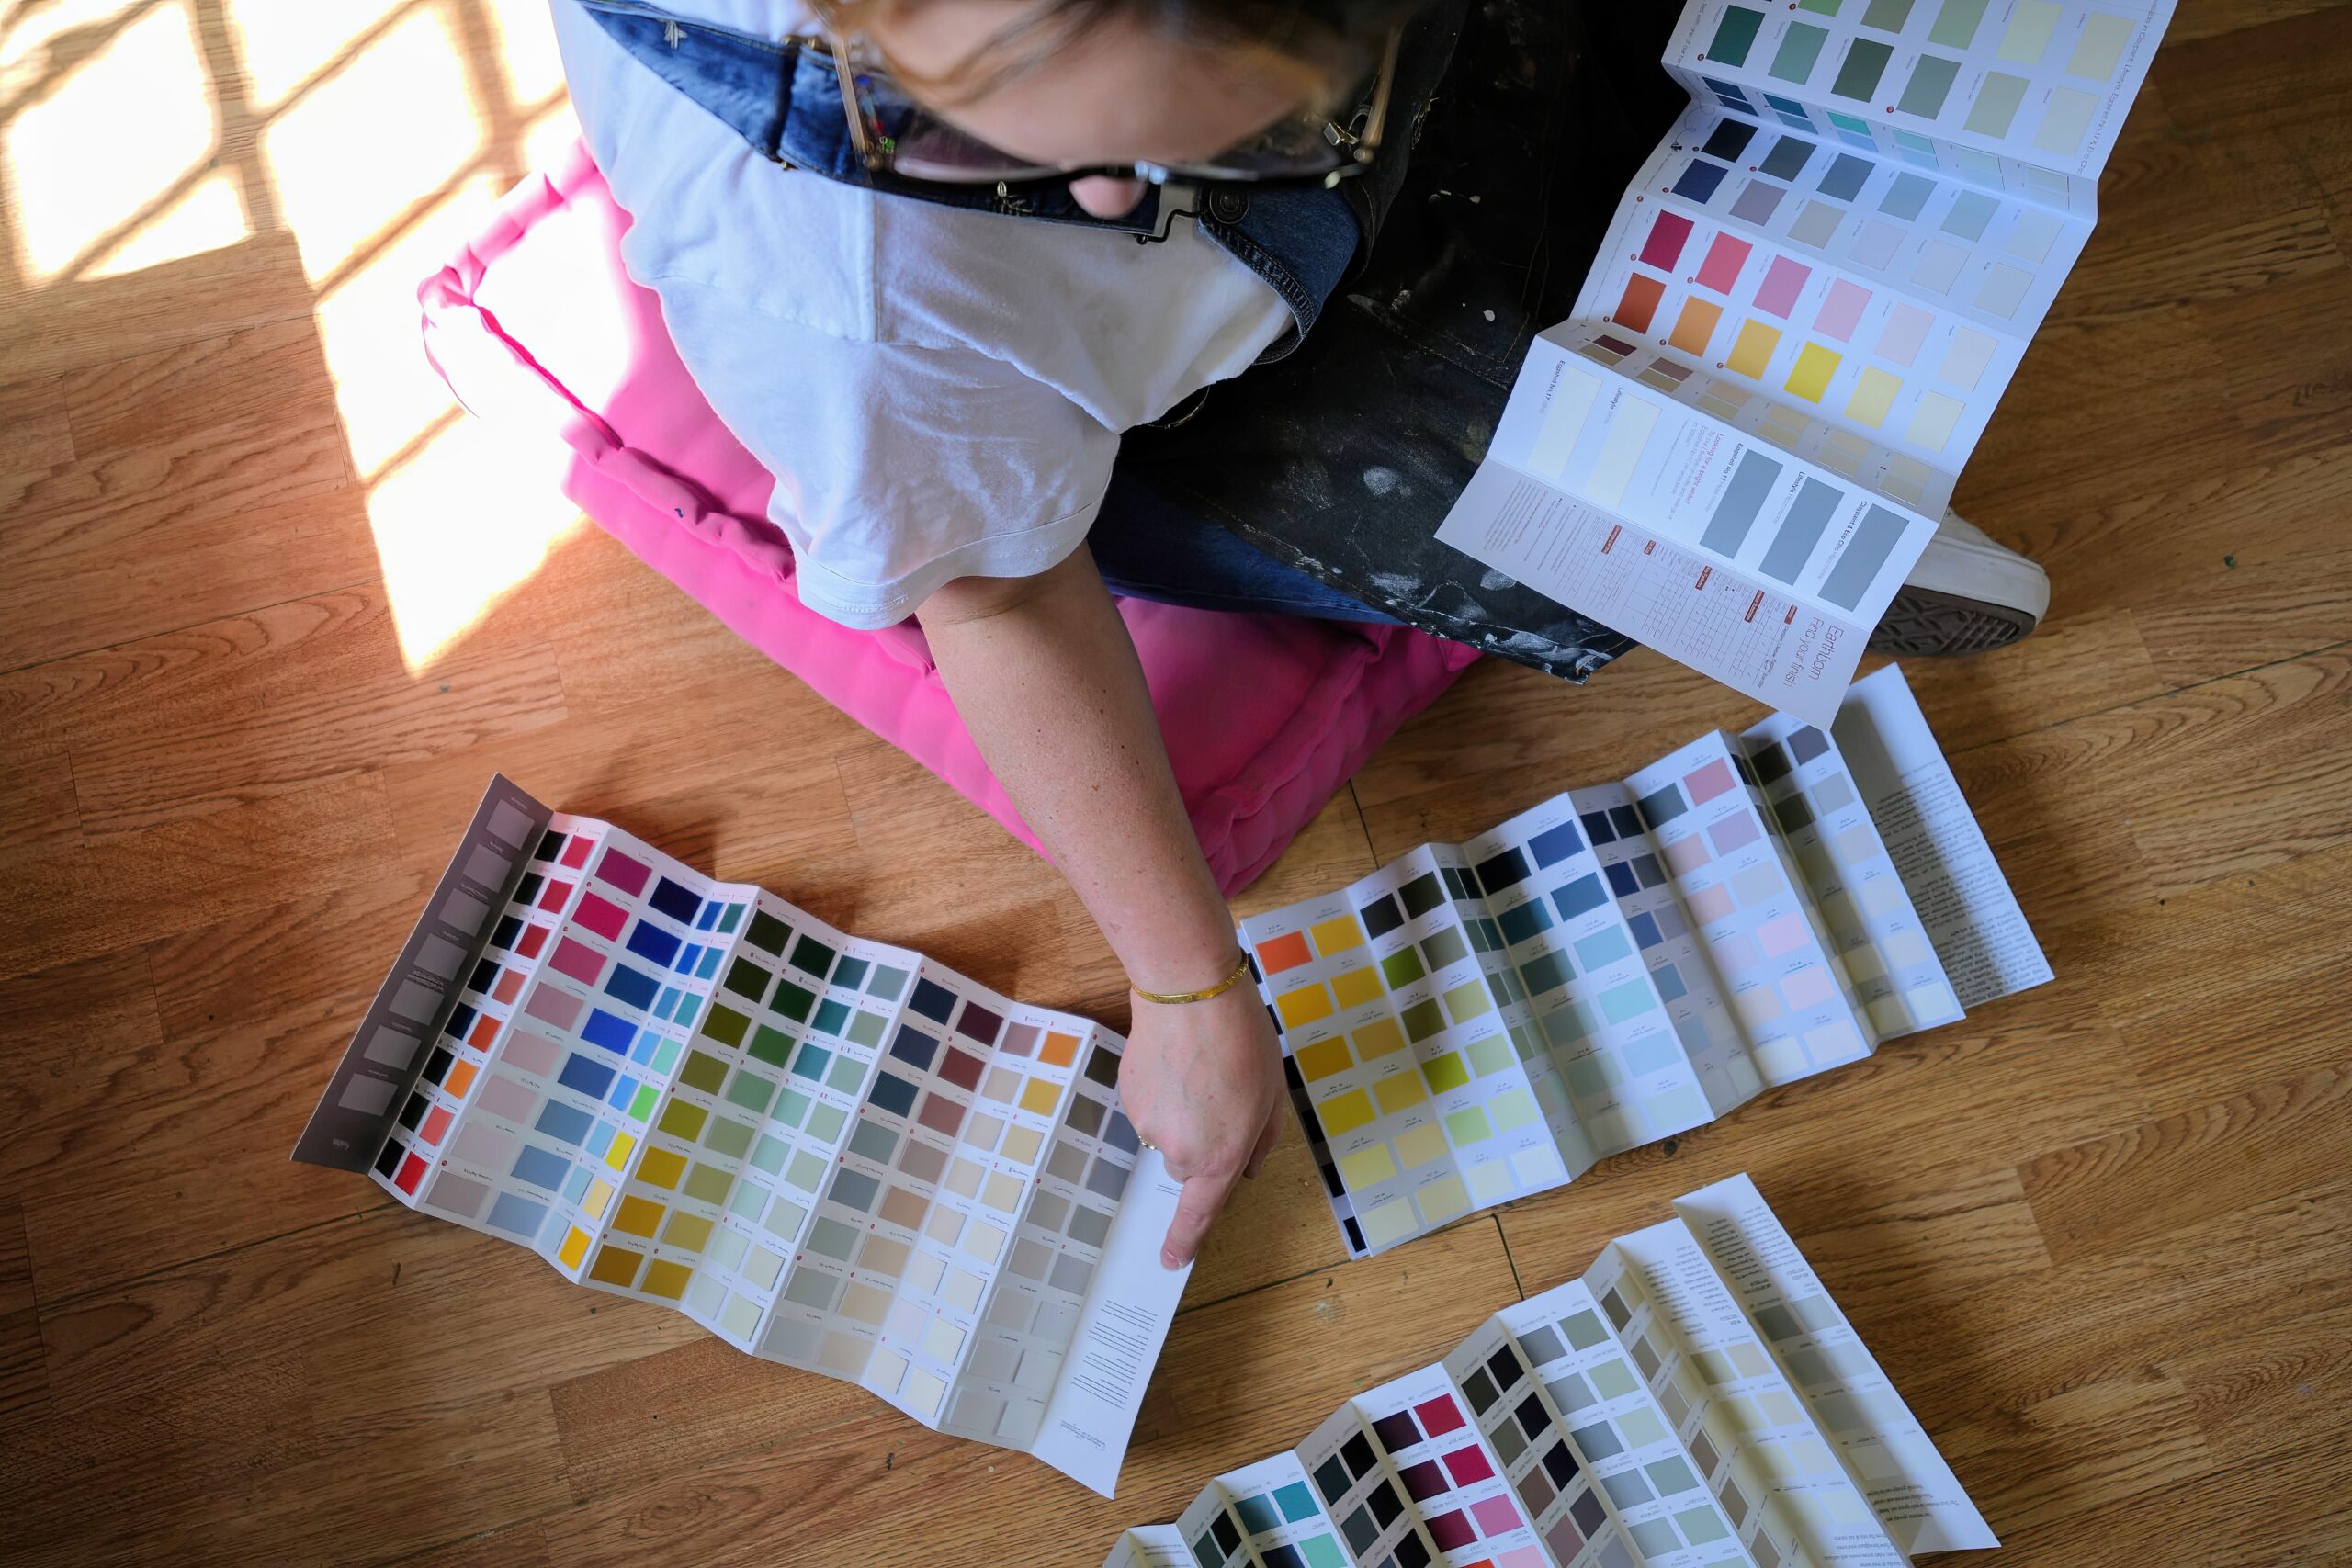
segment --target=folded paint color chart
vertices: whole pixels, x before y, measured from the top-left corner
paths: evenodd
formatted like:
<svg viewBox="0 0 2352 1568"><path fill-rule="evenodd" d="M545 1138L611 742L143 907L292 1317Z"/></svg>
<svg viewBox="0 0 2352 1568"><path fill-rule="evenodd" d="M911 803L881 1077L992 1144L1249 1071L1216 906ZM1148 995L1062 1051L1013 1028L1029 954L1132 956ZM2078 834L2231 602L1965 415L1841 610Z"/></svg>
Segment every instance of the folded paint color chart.
<svg viewBox="0 0 2352 1568"><path fill-rule="evenodd" d="M532 1248L568 1280L677 1310L747 1353L856 1383L934 1429L1032 1453L1108 1496L1185 1275L1162 1269L1158 1252L1178 1190L1117 1107L1120 1038L1087 1020L1012 1002L915 953L843 934L762 888L714 882L605 822L555 813L498 777L298 1145L295 1158L367 1172L403 1204Z"/></svg>
<svg viewBox="0 0 2352 1568"><path fill-rule="evenodd" d="M1483 1207L1568 1182L1602 1157L1716 1119L1762 1091L1868 1055L1881 1042L1960 1019L1965 1008L2049 979L2051 973L1902 675L1892 666L1857 683L1829 729L1778 714L1738 736L1714 731L1624 780L1558 795L1467 843L1423 845L1341 891L1246 919L1238 929L1281 1036L1294 1105L1351 1256L1378 1252Z"/></svg>
<svg viewBox="0 0 2352 1568"><path fill-rule="evenodd" d="M1611 1242L1584 1276L1499 1311L1442 1361L1357 1396L1294 1450L1217 1477L1175 1524L1128 1530L1104 1568L1642 1568L1714 1563L1823 1568L1898 1568L1915 1553L1998 1545L1939 1452L1745 1175L1679 1199L1672 1219Z"/></svg>
<svg viewBox="0 0 2352 1568"><path fill-rule="evenodd" d="M2096 182L2169 18L2170 0L1806 0L1780 5L1694 0L1680 17L1664 62L1695 100L1634 177L1569 320L1533 344L1487 457L1438 536L1484 562L1783 710L1826 724L1879 616L1932 534L1958 476L2094 224Z"/></svg>

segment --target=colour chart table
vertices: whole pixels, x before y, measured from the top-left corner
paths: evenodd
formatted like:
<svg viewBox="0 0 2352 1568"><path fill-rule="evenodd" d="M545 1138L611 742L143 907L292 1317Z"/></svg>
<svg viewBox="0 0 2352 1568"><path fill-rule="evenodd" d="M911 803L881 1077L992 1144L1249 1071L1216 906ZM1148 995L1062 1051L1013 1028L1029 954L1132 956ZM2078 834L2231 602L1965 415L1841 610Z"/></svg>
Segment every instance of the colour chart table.
<svg viewBox="0 0 2352 1568"><path fill-rule="evenodd" d="M1679 1199L1672 1219L1611 1242L1583 1276L1502 1309L1441 1361L1357 1395L1294 1450L1217 1477L1172 1525L1127 1530L1104 1568L1657 1568L1721 1563L1755 1568L1902 1568L1913 1553L1995 1547L1998 1543L1938 1450L1750 1180L1742 1175Z"/></svg>
<svg viewBox="0 0 2352 1568"><path fill-rule="evenodd" d="M1831 728L1777 714L1740 734L1710 733L1623 780L1561 793L1465 843L1421 845L1347 888L1243 920L1239 931L1281 1037L1292 1100L1351 1254L1379 1252L1479 1208L1571 1181L1602 1157L1714 1120L1764 1091L1864 1057L1882 1042L1960 1019L1965 1008L2049 979L2050 970L1897 666L1855 684Z"/></svg>
<svg viewBox="0 0 2352 1568"><path fill-rule="evenodd" d="M856 1383L937 1430L1032 1453L1108 1495L1186 1273L1161 1269L1158 1250L1179 1190L1117 1107L1120 1038L1089 1021L1010 1000L915 953L842 933L759 887L716 883L605 822L555 813L498 777L306 1129L294 1157L366 1172L404 1205L529 1247L568 1280L679 1311L746 1353Z"/></svg>

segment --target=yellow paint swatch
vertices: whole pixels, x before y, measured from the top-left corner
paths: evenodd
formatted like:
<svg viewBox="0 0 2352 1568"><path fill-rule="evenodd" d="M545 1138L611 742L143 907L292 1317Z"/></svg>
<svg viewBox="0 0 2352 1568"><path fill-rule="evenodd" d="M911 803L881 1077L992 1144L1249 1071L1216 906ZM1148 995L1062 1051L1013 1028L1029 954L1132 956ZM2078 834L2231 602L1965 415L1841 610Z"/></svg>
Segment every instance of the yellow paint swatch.
<svg viewBox="0 0 2352 1568"><path fill-rule="evenodd" d="M590 1239L586 1233L575 1225L569 1229L558 1253L559 1261L567 1269L576 1269L585 1254Z"/></svg>
<svg viewBox="0 0 2352 1568"><path fill-rule="evenodd" d="M624 1287L632 1283L644 1256L640 1253L608 1244L600 1249L589 1271L589 1279L601 1283Z"/></svg>
<svg viewBox="0 0 2352 1568"><path fill-rule="evenodd" d="M1402 1072L1382 1079L1372 1086L1372 1092L1383 1113L1394 1113L1423 1102L1429 1098L1428 1091L1419 1074L1412 1072Z"/></svg>
<svg viewBox="0 0 2352 1568"><path fill-rule="evenodd" d="M1418 1223L1408 1201L1400 1196L1368 1212L1360 1212L1358 1217L1368 1247L1376 1248L1386 1246L1412 1233Z"/></svg>
<svg viewBox="0 0 2352 1568"><path fill-rule="evenodd" d="M1326 957L1359 946L1363 941L1362 929L1355 915L1349 913L1311 926L1310 932L1317 952Z"/></svg>
<svg viewBox="0 0 2352 1568"><path fill-rule="evenodd" d="M1353 1089L1323 1102L1317 1108L1317 1119L1322 1122L1327 1138L1337 1138L1372 1122L1374 1113L1370 1099L1363 1089Z"/></svg>
<svg viewBox="0 0 2352 1568"><path fill-rule="evenodd" d="M1335 976L1330 983L1341 1009L1351 1009L1377 999L1385 993L1376 967L1368 966Z"/></svg>
<svg viewBox="0 0 2352 1568"><path fill-rule="evenodd" d="M613 1186L601 1179L594 1179L582 1200L582 1212L592 1220L600 1219L614 1190Z"/></svg>
<svg viewBox="0 0 2352 1568"><path fill-rule="evenodd" d="M1781 336L1781 331L1758 321L1749 320L1743 323L1726 361L1729 369L1753 379L1761 379L1769 361Z"/></svg>
<svg viewBox="0 0 2352 1568"><path fill-rule="evenodd" d="M1023 1087L1020 1100L1021 1108L1038 1115L1051 1115L1060 1097L1060 1086L1048 1079L1036 1077L1029 1080Z"/></svg>
<svg viewBox="0 0 2352 1568"><path fill-rule="evenodd" d="M1321 983L1315 983L1286 993L1277 1000L1278 1011L1286 1028L1295 1029L1329 1015L1334 1010L1329 993Z"/></svg>
<svg viewBox="0 0 2352 1568"><path fill-rule="evenodd" d="M1799 355L1786 384L1787 390L1815 404L1821 400L1841 360L1840 355L1818 344L1807 343Z"/></svg>
<svg viewBox="0 0 2352 1568"><path fill-rule="evenodd" d="M685 1160L683 1155L656 1147L649 1150L640 1164L639 1177L643 1182L666 1190L674 1190L684 1169Z"/></svg>
<svg viewBox="0 0 2352 1568"><path fill-rule="evenodd" d="M605 1157L608 1167L616 1171L626 1170L629 1157L636 1146L636 1141L633 1135L626 1133L619 1133L615 1135Z"/></svg>
<svg viewBox="0 0 2352 1568"><path fill-rule="evenodd" d="M688 1266L675 1261L656 1259L648 1269L640 1289L646 1293L665 1300L676 1300L682 1296L692 1277L692 1269Z"/></svg>
<svg viewBox="0 0 2352 1568"><path fill-rule="evenodd" d="M653 1236L665 1212L663 1206L641 1197L632 1195L624 1198L613 1222L615 1229L629 1234L649 1238Z"/></svg>
<svg viewBox="0 0 2352 1568"><path fill-rule="evenodd" d="M1723 308L1694 297L1686 299L1668 341L1671 345L1692 355L1702 355L1721 319Z"/></svg>
<svg viewBox="0 0 2352 1568"><path fill-rule="evenodd" d="M1344 1184L1351 1189L1361 1189L1388 1179L1398 1173L1396 1162L1385 1144L1377 1143L1339 1160L1338 1168Z"/></svg>
<svg viewBox="0 0 2352 1568"><path fill-rule="evenodd" d="M1906 433L1906 438L1916 444L1932 450L1941 451L1948 441L1964 408L1958 400L1937 392L1923 393Z"/></svg>
<svg viewBox="0 0 2352 1568"><path fill-rule="evenodd" d="M1441 1128L1432 1122L1400 1134L1395 1140L1397 1154L1407 1168L1414 1168L1448 1156L1450 1149Z"/></svg>
<svg viewBox="0 0 2352 1568"><path fill-rule="evenodd" d="M1299 1049L1295 1054L1295 1060L1305 1079L1312 1083L1346 1069L1353 1064L1345 1037L1334 1037Z"/></svg>
<svg viewBox="0 0 2352 1568"><path fill-rule="evenodd" d="M1354 1032L1351 1038L1359 1059L1369 1063L1405 1046L1408 1043L1398 1021L1393 1017L1383 1017Z"/></svg>
<svg viewBox="0 0 2352 1568"><path fill-rule="evenodd" d="M1862 371L1846 406L1846 416L1874 428L1882 424L1902 386L1901 379L1875 367L1869 367Z"/></svg>
<svg viewBox="0 0 2352 1568"><path fill-rule="evenodd" d="M1468 1206L1467 1193L1461 1178L1457 1174L1449 1173L1413 1193L1426 1224L1438 1224L1463 1213Z"/></svg>

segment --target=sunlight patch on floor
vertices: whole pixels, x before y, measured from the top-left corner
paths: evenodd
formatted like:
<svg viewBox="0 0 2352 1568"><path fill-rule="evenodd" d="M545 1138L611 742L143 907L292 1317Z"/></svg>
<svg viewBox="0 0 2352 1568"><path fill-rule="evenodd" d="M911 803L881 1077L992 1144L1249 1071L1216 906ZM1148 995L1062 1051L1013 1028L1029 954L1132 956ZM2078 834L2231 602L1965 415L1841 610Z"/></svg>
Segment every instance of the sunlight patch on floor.
<svg viewBox="0 0 2352 1568"><path fill-rule="evenodd" d="M8 40L0 61L0 92L6 101L32 100L6 124L1 154L14 207L10 229L27 282L38 285L55 279L186 178L198 177L214 150L216 128L200 48L188 12L180 5L156 5L135 16L118 6L74 5L33 14ZM170 248L177 243L204 251L244 237L241 209L232 229L217 208L201 198L168 239L140 233L144 265L194 253Z"/></svg>
<svg viewBox="0 0 2352 1568"><path fill-rule="evenodd" d="M422 350L417 288L480 230L518 168L552 164L577 136L543 0L17 0L0 51L0 161L13 202L1 225L28 290L66 289L241 243L263 221L289 231L314 295L313 311L356 480L361 484L407 667L419 678L537 569L582 520L559 488L571 452L543 425L484 424L464 414Z"/></svg>

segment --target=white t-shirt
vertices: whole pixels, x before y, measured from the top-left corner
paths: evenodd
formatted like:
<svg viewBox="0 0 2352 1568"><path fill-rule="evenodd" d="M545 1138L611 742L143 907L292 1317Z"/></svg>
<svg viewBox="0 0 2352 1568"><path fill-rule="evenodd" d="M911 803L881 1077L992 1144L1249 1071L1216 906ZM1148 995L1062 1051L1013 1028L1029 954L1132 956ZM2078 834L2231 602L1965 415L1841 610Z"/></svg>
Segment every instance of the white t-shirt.
<svg viewBox="0 0 2352 1568"><path fill-rule="evenodd" d="M1154 419L1202 386L1240 373L1292 321L1275 290L1181 218L1167 243L885 196L776 165L619 48L572 0L551 0L571 96L599 165L633 223L622 250L631 277L657 292L681 358L728 428L778 478L769 513L795 547L802 601L842 625L872 629L906 618L932 592L960 576L1034 576L1067 557L1094 521L1122 430ZM790 0L673 0L676 15L775 38L807 28Z"/></svg>

